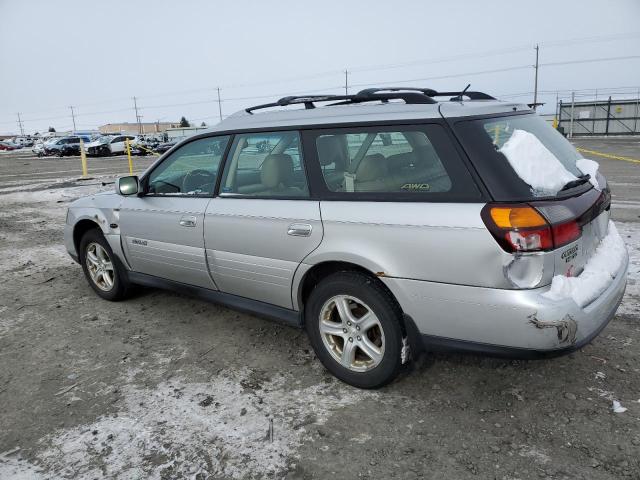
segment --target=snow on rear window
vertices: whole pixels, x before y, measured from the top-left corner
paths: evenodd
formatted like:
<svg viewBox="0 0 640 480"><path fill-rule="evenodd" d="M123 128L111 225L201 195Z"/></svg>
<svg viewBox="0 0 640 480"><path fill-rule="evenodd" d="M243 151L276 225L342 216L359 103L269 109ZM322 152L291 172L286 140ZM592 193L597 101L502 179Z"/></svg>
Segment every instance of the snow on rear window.
<svg viewBox="0 0 640 480"><path fill-rule="evenodd" d="M567 170L557 157L551 153L539 139L534 134L517 128L499 150L507 159L509 163L519 177L532 188L533 192L539 195L555 195L563 186L577 177Z"/></svg>

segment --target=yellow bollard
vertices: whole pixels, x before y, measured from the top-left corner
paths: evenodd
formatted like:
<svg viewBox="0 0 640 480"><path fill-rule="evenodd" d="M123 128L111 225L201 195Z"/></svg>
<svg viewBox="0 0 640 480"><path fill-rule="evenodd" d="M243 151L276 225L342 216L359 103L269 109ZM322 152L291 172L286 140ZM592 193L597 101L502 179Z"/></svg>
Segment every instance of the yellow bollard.
<svg viewBox="0 0 640 480"><path fill-rule="evenodd" d="M87 160L85 151L84 147L84 143L82 139L80 139L80 151L81 157L82 171L82 175L83 177L87 177L88 173L87 168Z"/></svg>
<svg viewBox="0 0 640 480"><path fill-rule="evenodd" d="M557 129L558 127L558 121L556 117L554 117L552 125L554 129Z"/></svg>
<svg viewBox="0 0 640 480"><path fill-rule="evenodd" d="M131 152L130 148L129 139L125 139L127 155L128 156L129 170L130 175L133 175L133 165L132 161Z"/></svg>

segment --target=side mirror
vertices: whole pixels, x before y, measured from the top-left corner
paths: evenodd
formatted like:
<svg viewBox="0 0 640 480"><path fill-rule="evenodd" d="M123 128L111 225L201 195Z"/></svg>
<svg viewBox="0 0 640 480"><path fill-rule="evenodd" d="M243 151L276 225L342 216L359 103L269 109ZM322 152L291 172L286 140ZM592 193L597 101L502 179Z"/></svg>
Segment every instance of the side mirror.
<svg viewBox="0 0 640 480"><path fill-rule="evenodd" d="M139 180L137 176L127 176L116 179L116 193L125 196L133 195L138 193L140 189Z"/></svg>

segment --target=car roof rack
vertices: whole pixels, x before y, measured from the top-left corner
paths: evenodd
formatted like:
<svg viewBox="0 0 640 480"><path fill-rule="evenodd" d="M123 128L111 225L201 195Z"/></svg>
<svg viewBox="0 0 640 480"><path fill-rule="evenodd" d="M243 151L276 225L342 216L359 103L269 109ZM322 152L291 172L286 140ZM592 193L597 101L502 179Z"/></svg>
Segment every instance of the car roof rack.
<svg viewBox="0 0 640 480"><path fill-rule="evenodd" d="M402 100L408 104L434 104L438 102L432 97L451 96L450 101L462 101L464 97L474 100L495 100L495 98L482 92L468 91L469 85L462 91L439 92L433 89L425 88L403 87L370 88L359 91L356 95L320 95L290 96L284 97L275 102L255 106L247 108L245 112L252 114L256 110L288 105L304 104L306 110L316 108L315 102L333 102L329 106L345 105L377 101L386 103L390 100Z"/></svg>

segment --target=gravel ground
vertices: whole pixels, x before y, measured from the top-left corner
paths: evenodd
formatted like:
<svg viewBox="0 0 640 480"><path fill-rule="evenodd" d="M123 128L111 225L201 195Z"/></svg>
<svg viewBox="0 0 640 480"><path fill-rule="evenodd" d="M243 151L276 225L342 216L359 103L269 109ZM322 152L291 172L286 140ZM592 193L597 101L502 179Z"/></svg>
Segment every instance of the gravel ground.
<svg viewBox="0 0 640 480"><path fill-rule="evenodd" d="M614 217L632 256L629 287L619 314L593 343L568 356L552 360L511 361L466 355L430 355L412 365L396 382L378 391L361 391L340 383L322 369L302 331L165 291L146 289L124 303L110 303L97 298L61 244L66 205L79 196L111 186L100 185L107 177L81 181L71 177L78 169L77 159L54 160L7 154L0 156L0 474L0 479L85 478L211 478L232 479L255 478L319 479L331 477L381 479L444 478L488 478L511 479L544 478L640 478L640 282L639 164L597 158L614 189ZM638 143L620 141L604 141L597 149L640 158ZM108 171L123 173L125 159L91 160L89 171L102 176ZM627 411L614 414L612 400L618 400ZM136 165L143 169L152 159L140 159Z"/></svg>

